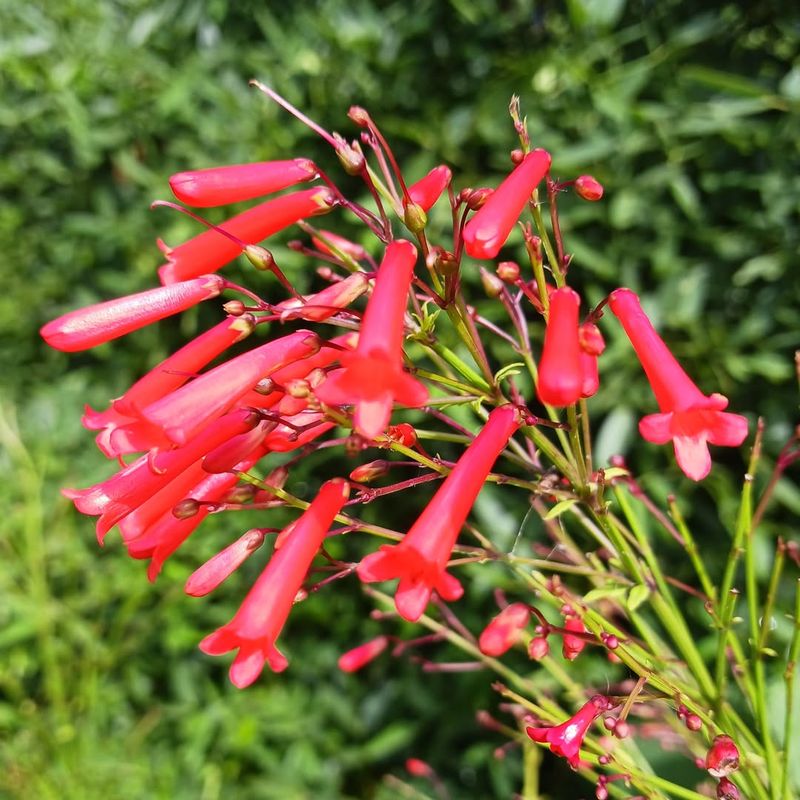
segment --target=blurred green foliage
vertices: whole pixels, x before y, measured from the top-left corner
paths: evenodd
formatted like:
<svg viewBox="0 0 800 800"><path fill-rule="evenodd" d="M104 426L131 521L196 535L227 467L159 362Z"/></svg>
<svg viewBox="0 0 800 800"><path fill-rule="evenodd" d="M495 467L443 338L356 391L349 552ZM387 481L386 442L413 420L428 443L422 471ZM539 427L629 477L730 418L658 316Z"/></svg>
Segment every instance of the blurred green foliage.
<svg viewBox="0 0 800 800"><path fill-rule="evenodd" d="M159 255L153 240L181 241L197 229L189 220L146 206L167 191L166 177L179 169L306 154L335 169L335 160L310 133L247 86L252 76L271 84L328 128L351 132L345 113L351 103L368 106L414 178L441 160L453 166L459 186L497 183L515 143L506 110L511 93L519 93L535 143L551 150L557 176L592 172L606 185L606 200L590 206L566 194L561 202L567 248L575 254L573 277L593 303L619 284L639 290L662 331L706 391L723 391L735 410L767 417L767 444L774 453L797 419L793 351L798 344L800 285L796 272L800 194L800 18L783 4L630 0L486 0L266 3L256 0L80 0L33 4L0 0L0 249L4 290L0 298L0 361L4 369L0 433L0 501L7 515L0 570L0 797L87 800L125 798L388 798L402 795L380 779L410 755L427 759L446 775L454 797L509 797L518 786L520 760L494 761L492 735L475 729L472 713L495 703L484 676L421 676L417 666L396 659L372 665L362 677L343 676L334 669L337 653L377 632L356 586L343 584L299 608L286 637L292 668L240 694L227 683L223 667L194 649L202 635L229 617L247 585L245 575L219 602L191 602L181 594L182 579L203 554L176 558L153 588L114 543L98 553L89 523L57 496L59 485L86 485L108 471L77 424L82 403L102 405L195 328L196 315L150 328L109 347L70 357L43 348L36 331L43 322L68 309L153 285ZM625 451L661 497L681 480L663 453L634 443L635 421L652 400L626 345L611 330L601 392L591 405L602 424L597 445L603 454ZM715 514L730 515L743 460L734 453L695 497L709 500L696 513L713 529ZM512 535L525 507L506 494L483 497L477 513L494 521L501 503ZM783 508L798 512L800 492L785 480L776 496ZM222 520L197 549L212 553ZM682 553L666 550L680 573Z"/></svg>

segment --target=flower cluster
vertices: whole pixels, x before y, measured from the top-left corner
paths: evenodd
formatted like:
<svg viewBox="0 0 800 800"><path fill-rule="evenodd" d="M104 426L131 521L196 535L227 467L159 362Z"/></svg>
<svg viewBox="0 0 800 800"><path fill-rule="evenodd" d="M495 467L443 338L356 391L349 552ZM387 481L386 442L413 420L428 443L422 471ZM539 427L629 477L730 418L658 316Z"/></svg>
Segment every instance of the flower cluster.
<svg viewBox="0 0 800 800"><path fill-rule="evenodd" d="M553 526L574 503L585 503L603 553L574 557L569 567L582 575L601 568L608 582L647 593L657 582L628 550L634 534L608 515L603 493L626 469L595 469L591 457L585 402L602 388L600 367L605 344L599 325L606 304L628 336L660 410L641 419L640 432L649 443L673 443L678 467L693 481L704 479L712 467L708 444L738 447L748 434L747 419L725 411L726 397L701 392L670 353L631 290L619 287L581 312L582 299L557 222L557 196L571 187L582 200L598 201L604 187L588 174L562 184L551 176L551 153L531 146L524 125L513 112L523 150L512 153L513 166L496 187L456 188L451 170L442 164L409 184L382 133L365 110L354 106L348 116L362 130L352 142L319 127L266 87L258 86L328 141L345 172L361 178L374 201L369 207L348 199L322 167L305 158L202 169L173 175L169 184L177 200L198 209L257 199L259 203L216 226L170 201L208 229L173 248L159 243L167 261L157 270L162 286L64 314L40 331L49 345L69 353L91 348L225 294L224 318L161 362L101 412L87 408L83 420L103 453L121 465L114 475L91 487L64 491L81 513L96 517L99 542L116 526L131 557L148 560L151 581L209 514L244 508L267 511L278 505L303 512L280 532L265 527L236 532L218 553L193 571L184 590L196 598L219 589L276 532L269 557L233 619L199 642L209 656L236 651L229 677L238 688L255 682L265 666L280 673L289 663L276 644L295 604L308 597L315 572L327 575L312 588L355 575L388 615L425 623L434 633L393 647L395 656L450 634L490 664L515 650L550 665L549 635L561 636L563 662L576 660L588 644L603 647L610 661L645 663L639 643L608 619L600 621L554 577L533 581L534 594L506 603L478 637L465 630L450 607L465 594L463 565L494 559L531 572L515 553L502 552L468 522L486 482L527 490L532 507ZM579 768L581 747L596 718L623 702L596 694L574 716L556 727L526 726L528 736ZM350 507L430 483L438 484L429 502L406 532L376 526L350 514ZM309 502L288 490L294 465L330 447L342 447L344 459L365 455L362 463L326 480ZM319 288L302 295L262 243L291 228L308 237L288 246L318 261ZM269 301L218 273L240 255L280 283L281 298ZM341 655L339 668L354 673L386 651L392 638L383 633ZM479 271L495 309L508 315L510 334L482 315L465 295ZM310 224L309 219L346 213L359 219L367 233L360 242ZM510 260L500 261L493 273L486 265L513 241L519 228L531 271ZM494 363L496 342L514 347L528 373ZM452 219L452 243L435 243L428 215ZM537 595L558 607L564 626L551 622L534 603ZM726 780L732 756L709 757L709 771ZM324 545L329 535L356 560L339 560ZM362 533L392 540L364 555ZM381 486L370 485L411 466L413 476ZM625 739L632 693L613 735ZM397 580L393 601L371 585ZM470 423L447 412L466 406L475 410ZM464 448L454 461L439 454L454 443ZM544 203L551 209L552 239L540 215ZM247 337L255 342L249 349L229 350ZM683 713L702 724L695 705ZM536 225L516 225L527 211ZM429 669L448 668L416 657ZM623 580L618 573L619 563L631 570ZM419 425L424 414L436 430ZM260 337L270 323L277 334Z"/></svg>

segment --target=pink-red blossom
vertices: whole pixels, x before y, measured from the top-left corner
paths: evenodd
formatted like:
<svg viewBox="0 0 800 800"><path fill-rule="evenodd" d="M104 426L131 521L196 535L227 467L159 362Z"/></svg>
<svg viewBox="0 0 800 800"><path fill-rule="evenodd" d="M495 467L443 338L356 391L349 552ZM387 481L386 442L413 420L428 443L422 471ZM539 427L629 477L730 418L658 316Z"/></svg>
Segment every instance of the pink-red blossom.
<svg viewBox="0 0 800 800"><path fill-rule="evenodd" d="M463 239L466 251L471 257L479 259L493 259L505 243L513 227L534 190L550 169L551 155L543 149L536 149L526 155L522 161L494 191L471 219L467 223L463 232Z"/></svg>
<svg viewBox="0 0 800 800"><path fill-rule="evenodd" d="M408 621L417 621L423 613L434 590L446 601L456 600L464 593L460 582L446 570L451 553L463 525L495 461L519 426L520 418L515 407L508 405L492 410L484 427L465 451L432 500L399 544L382 546L379 551L366 556L360 563L357 570L362 581L369 583L400 578L395 597L395 605L399 614Z"/></svg>
<svg viewBox="0 0 800 800"><path fill-rule="evenodd" d="M584 375L581 363L581 350L579 340L579 316L580 296L568 286L554 290L550 296L549 311L537 383L537 395L542 403L558 407L568 406L578 401L582 395Z"/></svg>
<svg viewBox="0 0 800 800"><path fill-rule="evenodd" d="M288 666L288 659L277 649L276 642L287 620L295 600L313 560L327 534L331 524L349 495L349 486L345 480L333 479L322 486L318 495L299 519L292 523L291 531L273 555L232 620L202 640L199 648L208 655L220 655L234 649L238 651L230 670L232 684L243 689L256 680L266 662L274 672L280 672Z"/></svg>
<svg viewBox="0 0 800 800"><path fill-rule="evenodd" d="M639 423L640 434L648 441L661 445L672 440L678 465L689 478L698 481L706 477L711 470L711 459L707 444L738 446L747 438L748 420L741 415L724 412L729 400L721 394L704 395L685 372L651 324L641 307L639 299L631 290L622 288L610 294L609 306L623 325L649 381L659 406L660 413L646 416Z"/></svg>
<svg viewBox="0 0 800 800"><path fill-rule="evenodd" d="M502 655L521 639L522 633L529 623L531 613L529 608L526 604L517 602L509 605L493 618L480 635L478 645L482 653L489 656L497 657Z"/></svg>

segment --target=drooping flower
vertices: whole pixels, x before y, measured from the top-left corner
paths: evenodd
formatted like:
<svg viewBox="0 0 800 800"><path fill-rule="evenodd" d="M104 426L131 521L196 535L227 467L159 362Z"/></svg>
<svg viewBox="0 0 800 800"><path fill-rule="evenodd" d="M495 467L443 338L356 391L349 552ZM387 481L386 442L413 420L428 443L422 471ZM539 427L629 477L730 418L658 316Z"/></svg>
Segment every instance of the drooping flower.
<svg viewBox="0 0 800 800"><path fill-rule="evenodd" d="M224 280L218 276L206 274L201 269L192 280L188 280L107 301L70 312L48 323L41 328L40 334L51 347L66 352L74 352L88 349L116 338L194 306L200 302L218 296L224 288Z"/></svg>
<svg viewBox="0 0 800 800"><path fill-rule="evenodd" d="M489 656L497 657L502 655L521 639L522 632L529 623L531 613L529 607L523 603L512 603L495 616L480 635L478 645L482 653Z"/></svg>
<svg viewBox="0 0 800 800"><path fill-rule="evenodd" d="M631 290L622 288L612 292L609 302L610 309L620 320L636 352L656 397L661 413L646 416L639 423L640 434L649 442L663 444L672 440L678 465L689 478L698 481L706 477L711 469L711 460L708 443L723 446L739 446L747 436L748 424L745 416L724 412L729 400L721 394L704 395L682 368L653 327L641 307L639 299Z"/></svg>
<svg viewBox="0 0 800 800"><path fill-rule="evenodd" d="M222 223L219 227L248 244L256 244L302 219L330 212L337 202L331 190L324 187L316 187L292 193L266 201ZM168 262L159 269L159 276L163 284L167 285L202 274L215 272L238 256L243 251L238 243L211 228L174 248L163 246Z"/></svg>
<svg viewBox="0 0 800 800"><path fill-rule="evenodd" d="M388 636L381 635L348 651L340 656L337 663L340 670L350 673L357 671L361 669L373 660L387 648L389 641Z"/></svg>
<svg viewBox="0 0 800 800"><path fill-rule="evenodd" d="M102 412L96 412L87 406L82 421L85 428L101 431L96 440L102 452L109 458L158 447L169 446L170 442L160 429L142 418L140 413L142 409L176 390L231 345L246 337L254 328L253 315L246 314L239 317L229 317L196 338L164 360L136 382L119 398L113 400L110 408Z"/></svg>
<svg viewBox="0 0 800 800"><path fill-rule="evenodd" d="M612 706L608 698L601 695L594 695L574 716L557 726L540 728L534 727L526 727L526 733L535 742L548 744L552 752L567 759L572 769L578 769L580 765L579 751L583 743L584 738L595 719Z"/></svg>
<svg viewBox="0 0 800 800"><path fill-rule="evenodd" d="M312 179L317 175L317 166L309 159L298 159L233 165L177 173L169 178L169 182L174 195L182 202L194 207L214 207L247 200L269 194Z"/></svg>
<svg viewBox="0 0 800 800"><path fill-rule="evenodd" d="M461 597L463 589L459 581L445 570L451 553L463 525L494 463L520 424L519 414L513 406L507 405L492 411L485 426L465 451L429 504L400 543L396 545L385 545L362 560L357 569L360 580L369 583L400 578L395 597L395 605L399 614L408 621L417 621L423 613L434 590L445 600L452 601Z"/></svg>
<svg viewBox="0 0 800 800"><path fill-rule="evenodd" d="M407 406L416 407L426 403L428 393L424 385L403 370L402 349L404 333L403 322L408 295L417 255L416 248L407 240L395 240L388 245L377 275L373 291L364 314L356 350L351 353L343 353L340 359L343 369L329 375L327 380L316 390L317 398L329 405L354 405L354 420L356 429L367 438L374 438L385 430L391 415L392 406L395 401Z"/></svg>
<svg viewBox="0 0 800 800"><path fill-rule="evenodd" d="M258 382L286 365L301 361L319 350L321 342L315 334L307 330L300 330L246 352L210 370L168 395L142 409L142 416L151 423L161 428L170 440L178 444L183 444L197 434L200 429L234 405L239 398L255 386Z"/></svg>
<svg viewBox="0 0 800 800"><path fill-rule="evenodd" d="M348 483L341 479L333 479L322 486L318 495L301 517L291 525L291 532L274 554L231 621L203 639L199 648L208 655L220 655L237 648L237 654L230 669L230 679L238 688L243 688L255 681L266 663L277 673L288 667L288 659L276 648L276 641L287 620L296 596L334 518L340 511L349 494Z"/></svg>
<svg viewBox="0 0 800 800"><path fill-rule="evenodd" d="M441 165L432 169L425 177L408 187L408 193L412 201L426 212L430 210L442 194L452 179L452 172L447 166Z"/></svg>
<svg viewBox="0 0 800 800"><path fill-rule="evenodd" d="M463 232L463 239L466 251L471 257L479 259L491 259L495 257L505 242L535 188L548 172L551 162L551 155L543 149L536 149L527 154L520 164L516 167L488 198L485 203L467 223Z"/></svg>
<svg viewBox="0 0 800 800"><path fill-rule="evenodd" d="M581 350L579 340L579 316L580 296L569 287L561 287L550 294L549 315L546 328L537 384L537 396L542 403L559 407L568 406L578 401L582 394L584 375L581 365Z"/></svg>

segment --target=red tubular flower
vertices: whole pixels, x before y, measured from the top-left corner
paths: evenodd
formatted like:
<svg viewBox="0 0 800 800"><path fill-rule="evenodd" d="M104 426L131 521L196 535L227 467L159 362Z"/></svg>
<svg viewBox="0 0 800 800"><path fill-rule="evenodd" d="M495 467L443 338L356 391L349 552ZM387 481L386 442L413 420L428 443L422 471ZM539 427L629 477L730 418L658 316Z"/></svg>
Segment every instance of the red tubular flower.
<svg viewBox="0 0 800 800"><path fill-rule="evenodd" d="M152 447L169 445L169 440L153 425L141 419L140 412L144 407L164 397L184 384L196 373L232 344L246 337L254 327L254 318L249 314L239 317L229 317L196 338L170 356L133 384L123 396L112 401L111 408L103 412L96 412L87 406L82 421L85 428L103 431L97 438L98 447L109 457L143 451Z"/></svg>
<svg viewBox="0 0 800 800"><path fill-rule="evenodd" d="M748 424L746 417L722 411L728 406L728 399L718 392L706 397L684 371L655 330L641 308L639 299L630 289L618 289L611 294L609 304L612 311L620 320L636 352L656 397L661 413L646 416L639 423L640 434L649 442L663 444L672 440L678 465L689 478L698 481L707 476L711 468L711 459L707 443L723 446L739 446L747 436Z"/></svg>
<svg viewBox="0 0 800 800"><path fill-rule="evenodd" d="M224 288L224 280L217 276L204 274L202 269L195 273L198 277L168 286L164 286L97 304L70 312L48 323L41 328L40 334L51 347L67 352L74 352L88 349L185 310L205 300L218 296Z"/></svg>
<svg viewBox="0 0 800 800"><path fill-rule="evenodd" d="M355 672L361 669L373 660L387 648L389 641L387 636L381 635L341 655L338 661L338 666L341 671L350 673Z"/></svg>
<svg viewBox="0 0 800 800"><path fill-rule="evenodd" d="M346 278L327 287L316 294L305 296L302 301L297 298L291 298L276 305L275 310L280 316L282 323L288 320L301 319L306 321L319 322L329 318L342 309L347 307L365 292L371 283L364 272L356 272Z"/></svg>
<svg viewBox="0 0 800 800"><path fill-rule="evenodd" d="M523 160L494 191L485 203L469 221L463 230L463 239L466 251L471 257L479 259L491 259L495 257L505 242L535 188L548 172L551 162L551 155L543 149L536 149L526 155Z"/></svg>
<svg viewBox="0 0 800 800"><path fill-rule="evenodd" d="M265 537L264 531L260 529L251 529L234 542L218 553L191 574L186 583L184 589L185 593L191 596L198 597L206 595L215 589L225 580L254 552L262 545Z"/></svg>
<svg viewBox="0 0 800 800"><path fill-rule="evenodd" d="M432 169L425 177L408 187L408 193L412 201L426 212L434 205L449 184L452 178L452 172L447 166L441 165Z"/></svg>
<svg viewBox="0 0 800 800"><path fill-rule="evenodd" d="M226 473L217 475L208 475L190 490L190 497L198 502L196 512L188 516L176 517L172 510L166 512L140 536L126 542L126 546L129 556L138 559L150 559L147 575L149 581L155 581L165 562L199 526L212 510L214 505L222 501L239 481L237 473ZM263 456L264 450L258 450L244 461L237 465L237 472L246 472Z"/></svg>
<svg viewBox="0 0 800 800"><path fill-rule="evenodd" d="M328 188L316 187L288 194L262 203L224 222L220 227L248 244L256 244L302 219L329 212L336 204L335 196ZM212 228L174 248L163 247L169 261L158 270L162 284L170 284L202 274L215 272L238 256L242 251L238 244Z"/></svg>
<svg viewBox="0 0 800 800"><path fill-rule="evenodd" d="M523 603L512 603L495 616L479 637L479 648L483 654L495 657L503 655L521 638L522 632L529 622L531 613L527 605Z"/></svg>
<svg viewBox="0 0 800 800"><path fill-rule="evenodd" d="M563 287L554 291L550 296L549 315L546 328L537 386L537 395L542 403L559 407L569 406L580 399L583 387L584 376L581 365L578 325L580 298L576 292L568 287Z"/></svg>
<svg viewBox="0 0 800 800"><path fill-rule="evenodd" d="M334 518L340 511L349 494L348 483L341 479L334 479L324 484L318 495L301 517L293 523L291 532L282 545L272 556L268 564L248 594L232 621L200 641L200 649L208 655L219 655L234 649L239 649L230 669L230 679L239 689L250 685L260 674L266 661L273 671L280 672L288 666L288 661L274 644L287 620L296 596Z"/></svg>
<svg viewBox="0 0 800 800"><path fill-rule="evenodd" d="M578 769L580 764L579 752L585 736L594 720L611 707L611 703L608 698L597 694L583 706L575 715L558 726L541 728L531 727L526 728L527 735L534 741L548 744L552 752L567 759L572 769Z"/></svg>
<svg viewBox="0 0 800 800"><path fill-rule="evenodd" d="M177 173L169 178L170 187L178 200L194 207L214 207L247 200L272 193L312 179L317 176L317 166L309 159L299 159L234 165Z"/></svg>
<svg viewBox="0 0 800 800"><path fill-rule="evenodd" d="M412 407L423 405L428 399L427 389L417 380L403 370L402 347L404 334L403 319L417 255L416 248L407 240L395 240L388 245L377 275L373 291L364 314L356 350L351 353L343 353L340 359L343 369L329 375L328 379L316 390L317 398L329 405L355 404L354 420L356 429L366 437L372 439L384 431L390 419L393 401Z"/></svg>
<svg viewBox="0 0 800 800"><path fill-rule="evenodd" d="M446 601L457 600L464 593L460 582L445 569L463 524L495 461L521 422L514 406L506 405L492 411L485 426L465 451L432 500L400 543L393 546L385 545L362 560L357 569L360 579L368 583L400 578L394 602L398 613L409 621L417 621L424 611L434 590Z"/></svg>
<svg viewBox="0 0 800 800"><path fill-rule="evenodd" d="M194 436L209 422L223 413L261 380L288 364L301 361L319 350L320 339L309 330L300 330L242 354L212 369L142 410L142 417L163 430L170 440L178 444L183 444Z"/></svg>

